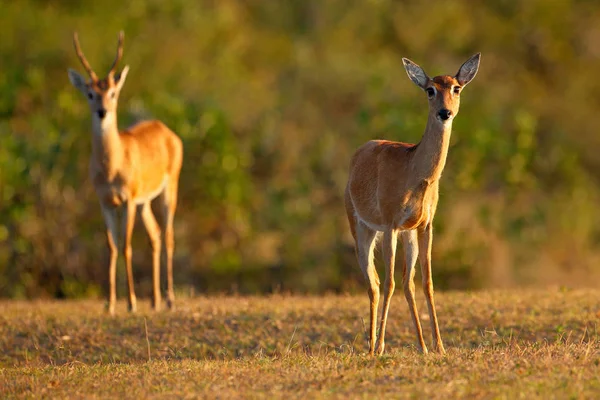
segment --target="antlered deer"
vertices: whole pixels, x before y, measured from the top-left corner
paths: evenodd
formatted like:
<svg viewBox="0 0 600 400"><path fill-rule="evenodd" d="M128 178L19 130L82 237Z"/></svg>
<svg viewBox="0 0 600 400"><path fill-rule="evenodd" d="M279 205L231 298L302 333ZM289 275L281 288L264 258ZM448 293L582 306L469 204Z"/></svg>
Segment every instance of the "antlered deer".
<svg viewBox="0 0 600 400"><path fill-rule="evenodd" d="M110 251L108 311L114 314L116 299L116 271L118 234L117 219L117 210L122 209L122 243L127 273L129 311L136 312L136 300L132 269L131 239L137 206L141 206L141 216L151 241L153 256L153 308L159 310L161 302L160 286L161 232L165 234L167 262L167 305L173 307L174 297L172 273L172 260L174 247L173 220L177 202L178 182L184 150L180 138L160 121L144 121L120 132L117 123L117 106L119 95L130 67L126 66L120 73L116 73L116 67L122 56L124 34L120 32L116 57L106 78L99 79L82 53L77 34L73 38L76 53L90 77L90 82L71 68L68 72L71 83L87 98L92 116L92 153L89 167L90 177L100 202L102 213L106 224L108 245ZM159 197L164 214L159 224L153 214L150 202Z"/></svg>

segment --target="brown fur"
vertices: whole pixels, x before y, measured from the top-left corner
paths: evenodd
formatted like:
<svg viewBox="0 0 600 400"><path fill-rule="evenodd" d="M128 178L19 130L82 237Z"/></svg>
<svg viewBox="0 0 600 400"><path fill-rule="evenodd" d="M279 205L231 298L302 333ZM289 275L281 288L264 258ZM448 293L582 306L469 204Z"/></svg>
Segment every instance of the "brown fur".
<svg viewBox="0 0 600 400"><path fill-rule="evenodd" d="M110 154L100 155L95 155L90 165L90 172L93 184L101 200L105 199L107 205L118 206L129 200L135 201L141 198L145 198L160 187L165 175L177 181L182 162L182 142L173 132L160 121L143 121L119 133L119 139L122 150L122 158L121 163L118 167L107 163L112 158Z"/></svg>
<svg viewBox="0 0 600 400"><path fill-rule="evenodd" d="M431 225L437 208L439 183L445 164L450 139L452 119L459 111L460 90L475 76L479 63L479 54L464 63L456 77L448 76L427 77L423 70L409 60L405 60L405 67L410 78L424 90L436 89L429 97L429 115L427 125L421 142L416 145L382 140L375 140L368 142L357 150L350 162L349 177L345 193L345 205L351 231L356 243L357 256L359 264L369 285L368 293L371 301L370 326L370 354L383 354L385 330L391 298L395 288L394 277L396 239L401 234L405 252L403 271L404 291L416 330L418 343L423 352L427 352L417 311L414 295L414 265L420 251L421 266L423 274L423 287L427 298L435 348L443 353L444 349L439 330L433 297L433 284L431 278L431 252L432 234ZM384 286L384 298L379 337L376 344L376 324L378 309L380 281L373 262L373 248L378 235L382 235L383 255L386 266L386 278ZM448 114L452 117L445 122L440 113Z"/></svg>
<svg viewBox="0 0 600 400"><path fill-rule="evenodd" d="M176 208L179 176L183 157L183 146L179 137L160 121L143 121L121 132L117 128L117 107L119 94L128 72L128 66L117 76L114 71L122 53L123 37L121 33L116 59L107 77L99 80L83 56L76 34L74 40L76 51L91 78L88 82L74 70L69 70L70 81L87 97L92 115L92 152L89 174L100 202L107 229L107 239L110 252L108 311L114 314L116 301L117 217L117 209L123 209L122 242L127 271L129 310L136 311L136 304L131 259L131 237L137 206L141 206L141 217L151 241L153 253L153 307L159 310L161 301L160 288L160 270L161 236L164 232L167 263L167 304L173 307L174 297L172 274L172 260L174 248L173 219ZM153 215L150 203L155 197L160 200L164 215L159 224Z"/></svg>

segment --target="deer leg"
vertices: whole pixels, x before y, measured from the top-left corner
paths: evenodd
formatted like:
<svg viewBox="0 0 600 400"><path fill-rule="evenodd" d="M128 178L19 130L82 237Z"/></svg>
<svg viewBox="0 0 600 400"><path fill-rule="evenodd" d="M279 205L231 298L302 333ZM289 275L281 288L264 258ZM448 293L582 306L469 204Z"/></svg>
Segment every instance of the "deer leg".
<svg viewBox="0 0 600 400"><path fill-rule="evenodd" d="M165 193L164 216L164 225L163 230L165 231L166 253L167 258L166 262L167 268L167 305L169 309L174 309L174 302L175 298L173 286L173 257L175 241L174 241L173 222L177 204L177 181L173 180L167 190L169 191Z"/></svg>
<svg viewBox="0 0 600 400"><path fill-rule="evenodd" d="M152 212L150 202L148 202L143 205L141 214L143 222L151 243L152 251L152 267L153 289L153 308L158 311L160 308L161 303L160 280L160 266L161 244L161 229Z"/></svg>
<svg viewBox="0 0 600 400"><path fill-rule="evenodd" d="M137 303L134 288L132 265L132 256L131 239L135 220L136 210L136 206L133 202L129 201L124 208L123 223L124 226L123 233L124 238L123 243L123 252L126 264L127 279L129 295L128 299L129 303L129 311L136 312L137 308Z"/></svg>
<svg viewBox="0 0 600 400"><path fill-rule="evenodd" d="M422 285L427 301L432 332L434 339L434 346L436 351L442 354L446 354L441 337L435 308L434 297L434 293L431 268L432 231L432 227L429 223L423 230L419 230L418 235L420 255L421 254L420 260L422 275Z"/></svg>
<svg viewBox="0 0 600 400"><path fill-rule="evenodd" d="M414 282L415 266L419 251L417 240L417 233L412 229L411 231L403 231L401 234L404 250L403 281L403 286L405 295L415 328L419 347L424 354L428 353L423 337L422 330L417 310L415 298L415 287Z"/></svg>
<svg viewBox="0 0 600 400"><path fill-rule="evenodd" d="M379 355L383 354L385 346L385 333L388 314L392 296L395 288L394 272L395 264L395 256L397 241L397 232L390 229L384 232L382 245L383 249L383 254L386 270L386 275L384 285L384 300L378 340L375 352Z"/></svg>
<svg viewBox="0 0 600 400"><path fill-rule="evenodd" d="M378 307L380 292L379 287L380 281L373 261L376 232L368 227L363 223L359 221L356 225L356 249L358 262L368 284L368 293L370 301L370 331L369 354L373 356L375 348L375 343L377 335L376 330L376 323L378 311Z"/></svg>
<svg viewBox="0 0 600 400"><path fill-rule="evenodd" d="M107 310L113 316L115 312L116 302L116 266L118 254L117 241L118 234L117 229L117 216L116 209L102 206L102 212L106 226L107 241L109 252L109 281L108 304Z"/></svg>

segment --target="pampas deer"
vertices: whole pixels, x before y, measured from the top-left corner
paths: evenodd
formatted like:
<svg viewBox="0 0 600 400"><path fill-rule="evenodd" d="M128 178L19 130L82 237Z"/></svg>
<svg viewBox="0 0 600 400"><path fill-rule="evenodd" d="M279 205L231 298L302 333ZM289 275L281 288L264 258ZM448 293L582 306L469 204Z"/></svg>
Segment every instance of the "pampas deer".
<svg viewBox="0 0 600 400"><path fill-rule="evenodd" d="M123 53L123 31L119 37L116 57L105 79L99 79L81 51L77 34L73 38L76 54L90 77L89 82L76 71L69 69L68 74L71 82L88 100L92 121L92 153L89 168L90 177L99 200L106 227L108 246L110 252L108 310L112 315L115 311L116 297L116 272L118 232L117 210L122 210L122 248L126 264L129 311L136 312L136 299L132 268L131 239L137 207L141 206L141 217L150 239L152 248L153 308L159 310L161 303L160 285L161 233L165 234L167 263L167 305L173 307L174 297L172 271L172 261L174 246L173 221L177 200L179 175L182 164L183 151L181 139L160 121L143 121L125 130L119 131L117 123L117 106L119 95L129 71L128 65L118 74L116 69ZM150 202L159 197L164 214L159 224L153 214Z"/></svg>
<svg viewBox="0 0 600 400"><path fill-rule="evenodd" d="M455 76L444 75L430 78L420 66L403 57L404 67L410 79L426 93L429 104L429 114L423 138L417 145L381 140L372 140L358 149L351 160L348 182L345 193L345 205L352 234L355 240L357 259L367 281L370 301L370 354L380 355L384 352L386 323L392 295L395 288L394 276L396 244L399 234L404 247L403 288L416 331L418 345L423 353L427 353L415 300L415 286L413 282L417 257L420 259L423 289L426 296L435 350L445 354L434 303L431 269L432 223L437 208L439 182L446 162L453 120L459 110L460 95L463 89L476 75L480 61L479 52L466 61ZM380 280L373 261L374 246L378 237L382 237L382 243L386 274L384 285L384 299L377 342L376 325L380 292Z"/></svg>

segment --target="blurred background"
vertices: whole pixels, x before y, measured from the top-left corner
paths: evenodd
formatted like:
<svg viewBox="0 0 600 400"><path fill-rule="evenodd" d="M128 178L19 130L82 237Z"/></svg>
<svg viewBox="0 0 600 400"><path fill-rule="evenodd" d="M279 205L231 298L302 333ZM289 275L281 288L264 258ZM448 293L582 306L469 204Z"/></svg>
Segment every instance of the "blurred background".
<svg viewBox="0 0 600 400"><path fill-rule="evenodd" d="M72 31L78 31L84 52L97 73L103 77L114 59L118 31L125 30L124 64L132 67L120 99L119 125L123 128L141 119L159 118L182 137L185 148L176 229L175 281L178 291L186 293L350 292L366 290L355 257L342 202L350 156L359 145L374 138L419 142L427 118L427 97L407 78L400 58L407 57L421 65L430 75L453 74L470 55L482 51L480 72L463 94L461 112L456 119L434 227L433 279L438 290L545 285L596 286L600 275L600 114L600 3L587 0L471 1L312 0L86 1L0 0L0 296L14 298L103 296L107 281L105 227L87 172L91 146L91 121L86 100L68 82L67 67L84 72L72 48ZM150 295L151 253L147 237L139 220L134 233L133 254L138 296ZM125 292L124 265L119 257L119 292Z"/></svg>

